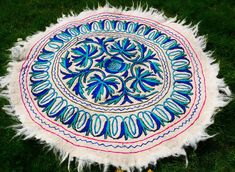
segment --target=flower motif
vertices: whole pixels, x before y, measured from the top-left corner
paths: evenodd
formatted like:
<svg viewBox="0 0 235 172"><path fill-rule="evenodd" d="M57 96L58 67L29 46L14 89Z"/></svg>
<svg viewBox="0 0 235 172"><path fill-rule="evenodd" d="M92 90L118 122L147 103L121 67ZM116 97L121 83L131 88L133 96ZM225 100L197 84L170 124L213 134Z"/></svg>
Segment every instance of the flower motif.
<svg viewBox="0 0 235 172"><path fill-rule="evenodd" d="M109 59L106 60L104 65L105 69L106 72L114 74L116 73L123 72L126 68L127 70L127 65L125 64L123 59L116 57L111 57L113 58Z"/></svg>
<svg viewBox="0 0 235 172"><path fill-rule="evenodd" d="M150 72L140 68L140 67L137 68L135 68L135 74L137 75L133 76L133 78L134 80L131 85L130 88L133 88L131 89L138 91L136 92L140 92L139 87L138 89L138 85L144 92L149 92L155 89L153 87L161 84L161 83L157 78L156 80L156 76Z"/></svg>
<svg viewBox="0 0 235 172"><path fill-rule="evenodd" d="M79 66L86 67L88 63L89 60L91 60L90 58L94 57L94 55L98 52L97 47L93 46L95 45L90 45L84 44L80 47L79 47L72 49L72 52L78 56L73 56L72 54L73 61L74 63L78 63L74 66Z"/></svg>
<svg viewBox="0 0 235 172"><path fill-rule="evenodd" d="M114 53L116 54L114 55L120 55L125 58L125 57L130 59L134 57L135 57L136 53L136 46L130 42L131 41L127 38L123 39L125 40L114 42L115 43L111 46L110 51Z"/></svg>
<svg viewBox="0 0 235 172"><path fill-rule="evenodd" d="M115 78L110 78L102 79L99 75L95 74L94 75L94 76L90 78L91 79L87 82L89 83L87 86L86 91L88 91L87 93L89 96L91 92L92 96L92 98L95 99L95 103L96 102L101 100L101 96L105 93L103 92L106 91L105 99L106 97L106 99L115 92L113 88L118 89L118 83Z"/></svg>

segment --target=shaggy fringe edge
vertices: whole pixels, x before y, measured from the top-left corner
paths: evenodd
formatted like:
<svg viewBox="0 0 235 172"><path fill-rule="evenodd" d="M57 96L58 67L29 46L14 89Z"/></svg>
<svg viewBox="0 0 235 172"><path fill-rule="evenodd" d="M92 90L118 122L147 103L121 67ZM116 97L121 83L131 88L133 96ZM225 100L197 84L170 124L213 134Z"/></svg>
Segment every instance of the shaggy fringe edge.
<svg viewBox="0 0 235 172"><path fill-rule="evenodd" d="M103 172L107 171L109 165L114 165L130 172L137 168L140 170L144 167L146 167L150 164L157 164L157 160L169 156L177 156L184 155L186 158L186 167L188 163L187 156L184 146L191 146L196 149L198 142L213 137L208 135L205 130L209 126L214 123L214 114L220 109L218 108L225 106L232 99L231 92L222 79L218 79L217 76L219 69L219 65L213 63L214 59L212 57L213 51L204 52L206 47L206 36L198 36L198 24L194 26L192 24L186 25L186 20L178 21L177 16L173 18L167 18L164 13L152 8L147 7L143 9L140 4L136 6L122 8L122 7L117 8L113 7L108 3L102 7L99 5L97 9L90 9L87 7L83 12L78 15L72 12L68 16L63 15L61 18L57 19L58 24L52 24L48 27L47 27L45 32L38 32L33 35L26 38L26 40L18 39L13 48L10 49L11 55L11 61L8 68L8 73L6 76L0 77L0 89L2 87L1 96L9 99L10 105L5 105L3 109L11 116L18 121L23 123L11 127L16 130L16 136L24 136L24 139L34 138L38 140L41 144L45 144L48 149L59 155L62 164L68 157L68 171L70 168L70 162L74 160L77 162L77 170L81 172L84 166L89 166L93 163L97 162L103 166ZM163 22L165 25L173 27L177 30L182 29L185 33L187 38L196 45L195 48L196 52L200 54L200 60L203 60L204 64L207 68L205 69L210 75L214 83L218 84L215 86L211 86L208 81L207 84L208 96L211 89L215 88L216 92L212 92L208 101L211 107L207 106L208 110L202 114L203 117L208 116L201 123L204 125L200 126L196 126L197 131L190 135L190 138L186 133L186 139L183 139L176 149L172 150L165 149L159 154L153 154L147 158L144 162L128 163L125 164L115 163L109 160L103 161L91 159L88 157L84 159L77 158L77 157L59 147L55 142L47 141L41 136L46 134L44 132L33 130L33 126L28 127L25 121L24 113L20 113L20 105L16 105L12 100L12 95L16 94L13 89L14 83L20 69L22 61L24 60L30 46L29 42L35 42L36 40L52 30L68 21L73 20L77 17L82 18L91 14L102 12L114 12L126 14L130 14L134 16L139 16L152 19L155 15L157 22ZM182 136L178 137L182 139ZM192 131L191 127L189 130Z"/></svg>

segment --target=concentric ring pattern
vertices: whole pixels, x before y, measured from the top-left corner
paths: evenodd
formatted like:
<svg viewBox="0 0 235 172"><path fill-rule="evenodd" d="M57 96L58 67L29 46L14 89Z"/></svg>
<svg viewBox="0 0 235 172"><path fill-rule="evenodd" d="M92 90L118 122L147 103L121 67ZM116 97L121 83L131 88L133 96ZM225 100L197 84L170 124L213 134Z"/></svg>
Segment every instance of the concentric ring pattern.
<svg viewBox="0 0 235 172"><path fill-rule="evenodd" d="M33 46L21 70L19 80L21 87L22 99L33 121L46 130L76 146L102 151L106 151L125 154L141 152L155 147L164 142L169 141L178 135L186 131L198 118L205 102L205 82L200 62L194 50L186 38L173 29L151 20L129 15L119 15L111 13L101 13L98 15L89 17L82 20L76 20L59 27L43 37Z"/></svg>

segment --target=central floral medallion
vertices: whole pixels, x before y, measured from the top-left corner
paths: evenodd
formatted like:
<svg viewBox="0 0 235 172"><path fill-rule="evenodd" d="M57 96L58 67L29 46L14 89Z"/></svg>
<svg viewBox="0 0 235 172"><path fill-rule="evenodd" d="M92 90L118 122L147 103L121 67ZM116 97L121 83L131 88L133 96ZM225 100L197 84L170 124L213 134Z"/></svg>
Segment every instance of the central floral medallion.
<svg viewBox="0 0 235 172"><path fill-rule="evenodd" d="M62 82L79 98L87 100L93 103L105 105L122 105L136 103L145 101L159 91L163 82L163 73L159 54L152 48L140 42L129 38L109 37L100 37L90 37L79 40L68 49L62 53L59 65Z"/></svg>

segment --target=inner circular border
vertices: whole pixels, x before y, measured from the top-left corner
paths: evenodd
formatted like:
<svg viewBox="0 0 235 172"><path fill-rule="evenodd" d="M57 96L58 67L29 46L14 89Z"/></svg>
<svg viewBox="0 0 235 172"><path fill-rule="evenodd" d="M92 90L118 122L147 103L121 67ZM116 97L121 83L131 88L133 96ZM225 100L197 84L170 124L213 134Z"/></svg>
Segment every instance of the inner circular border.
<svg viewBox="0 0 235 172"><path fill-rule="evenodd" d="M122 113L135 112L149 107L154 105L154 103L158 102L166 95L168 90L170 89L171 81L171 76L169 66L167 62L167 58L163 53L162 55L163 51L159 48L161 47L154 48L156 47L150 47L153 49L161 50L161 53L160 53L156 51L156 53L160 54L160 58L164 58L163 60L161 59L161 63L162 67L164 70L164 74L166 74L166 76L164 80L164 85L160 91L153 95L157 95L156 96L155 98L154 96L147 100L141 103L137 103L133 105L124 105L120 107L116 107L119 105L113 106L107 106L101 105L101 107L97 106L100 104L95 104L91 102L85 101L87 100L82 100L84 105L78 104L81 106L87 108L92 111L99 112L104 112L113 113L113 112L117 113ZM70 95L71 91L70 93L69 91L62 82L58 75L58 71L55 66L59 67L59 58L56 54L56 58L53 60L58 62L53 62L52 67L53 74L51 78L54 82L56 79L56 83L58 84L58 87L55 83L55 86L60 90L61 90L61 93L71 101L75 103L82 102L74 99L76 99L76 95L72 94L69 99L66 94ZM86 106L89 106L96 109L91 109ZM131 109L136 109L134 108L138 108L137 110L133 110ZM90 34L85 35L89 37ZM66 91L65 94L62 91ZM155 45L152 43L148 43L150 44ZM112 32L109 33L113 34Z"/></svg>

